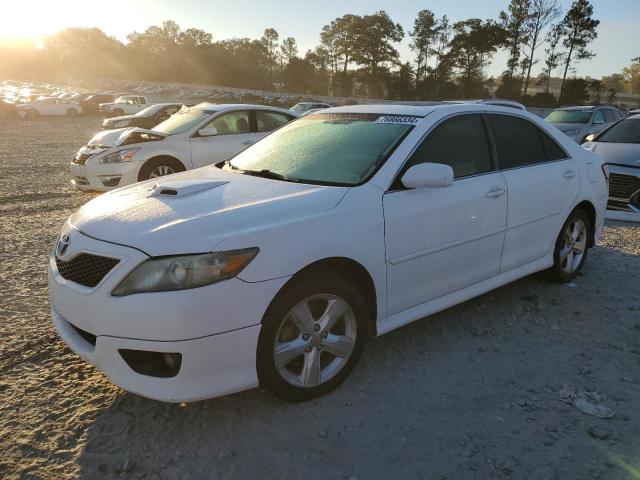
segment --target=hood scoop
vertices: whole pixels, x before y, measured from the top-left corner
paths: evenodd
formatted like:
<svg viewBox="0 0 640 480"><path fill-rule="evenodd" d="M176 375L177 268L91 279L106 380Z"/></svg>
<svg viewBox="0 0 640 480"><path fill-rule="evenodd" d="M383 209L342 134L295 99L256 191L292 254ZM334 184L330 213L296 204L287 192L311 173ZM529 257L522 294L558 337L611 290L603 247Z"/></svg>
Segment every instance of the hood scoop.
<svg viewBox="0 0 640 480"><path fill-rule="evenodd" d="M204 180L177 180L164 182L155 184L149 189L151 193L151 197L179 198L209 190L223 185L230 182L226 181L212 180L202 179Z"/></svg>

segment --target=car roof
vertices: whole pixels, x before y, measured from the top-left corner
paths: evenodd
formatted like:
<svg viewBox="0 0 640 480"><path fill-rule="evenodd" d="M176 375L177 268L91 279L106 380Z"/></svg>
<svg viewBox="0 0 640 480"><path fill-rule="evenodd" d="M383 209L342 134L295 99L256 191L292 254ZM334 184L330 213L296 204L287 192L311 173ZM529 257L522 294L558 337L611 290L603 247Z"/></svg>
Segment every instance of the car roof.
<svg viewBox="0 0 640 480"><path fill-rule="evenodd" d="M484 103L435 103L428 105L394 104L385 103L375 104L352 105L339 107L334 107L323 110L317 114L330 113L366 113L386 115L403 115L423 117L437 110L449 110L453 112L476 112L481 111L507 113L510 114L519 114L528 117L533 116L528 111L511 107Z"/></svg>
<svg viewBox="0 0 640 480"><path fill-rule="evenodd" d="M228 110L248 109L253 110L265 110L278 111L284 113L291 114L295 114L295 112L291 112L290 110L274 107L262 105L250 104L243 104L239 103L233 104L217 104L208 102L205 102L192 106L191 108L197 109L205 111L220 112Z"/></svg>

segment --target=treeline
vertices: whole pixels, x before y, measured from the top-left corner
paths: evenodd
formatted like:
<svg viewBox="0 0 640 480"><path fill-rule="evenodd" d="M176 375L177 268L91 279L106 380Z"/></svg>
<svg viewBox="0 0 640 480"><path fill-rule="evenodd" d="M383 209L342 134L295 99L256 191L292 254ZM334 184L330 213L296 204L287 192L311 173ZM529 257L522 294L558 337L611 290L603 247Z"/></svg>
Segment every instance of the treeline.
<svg viewBox="0 0 640 480"><path fill-rule="evenodd" d="M555 70L562 73L561 102L571 101L576 94L584 94L590 84L578 85L570 78L578 62L594 57L588 46L596 38L599 21L593 18L593 8L588 0L575 0L568 11L563 13L556 0L511 0L506 11L500 11L496 19L473 18L452 23L446 16L438 17L428 9L418 12L412 28L407 32L384 11L362 16L348 14L335 19L321 29L319 46L302 54L293 37L282 38L274 28L267 28L260 39L238 38L215 41L211 33L192 28L183 30L172 20L129 35L125 44L94 28L69 28L47 39L39 49L21 50L6 47L0 50L0 78L29 78L46 80L70 78L116 78L223 85L231 87L288 91L305 94L413 99L471 98L489 96L489 87L498 83L497 96L504 98L527 99L527 103L556 102L549 92L549 82ZM486 70L498 49L506 49L509 56L506 70L499 79L486 78ZM411 61L401 62L397 46L407 34L414 57ZM546 86L546 93L537 93L537 99L527 97L533 84ZM531 70L537 65L542 66L541 73L534 77Z"/></svg>

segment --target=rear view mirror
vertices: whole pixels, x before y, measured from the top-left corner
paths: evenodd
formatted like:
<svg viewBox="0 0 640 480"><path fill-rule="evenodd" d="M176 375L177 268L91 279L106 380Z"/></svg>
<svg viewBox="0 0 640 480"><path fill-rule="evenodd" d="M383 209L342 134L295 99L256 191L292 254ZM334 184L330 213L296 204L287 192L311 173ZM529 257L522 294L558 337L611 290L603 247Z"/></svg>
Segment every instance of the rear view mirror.
<svg viewBox="0 0 640 480"><path fill-rule="evenodd" d="M217 135L217 130L216 128L211 126L206 126L208 127L204 127L198 131L198 135L202 137L214 136Z"/></svg>
<svg viewBox="0 0 640 480"><path fill-rule="evenodd" d="M411 189L420 188L437 188L448 187L452 185L454 180L454 172L450 165L435 163L422 163L413 166L407 170L401 179L402 184L407 188Z"/></svg>

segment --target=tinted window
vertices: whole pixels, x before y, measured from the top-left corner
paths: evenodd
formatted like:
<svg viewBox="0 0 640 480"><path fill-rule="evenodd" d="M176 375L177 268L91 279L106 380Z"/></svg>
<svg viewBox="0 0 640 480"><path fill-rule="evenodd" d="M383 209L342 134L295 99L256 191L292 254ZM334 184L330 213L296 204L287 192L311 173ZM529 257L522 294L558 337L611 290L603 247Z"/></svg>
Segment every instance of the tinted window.
<svg viewBox="0 0 640 480"><path fill-rule="evenodd" d="M615 121L616 121L616 117L614 115L613 111L609 109L607 109L603 111L606 123L611 123Z"/></svg>
<svg viewBox="0 0 640 480"><path fill-rule="evenodd" d="M492 169L490 151L482 116L475 114L456 116L447 120L438 126L431 132L414 153L408 163L406 168L421 163L440 163L450 165L453 169L455 177L462 177L487 172Z"/></svg>
<svg viewBox="0 0 640 480"><path fill-rule="evenodd" d="M549 161L558 160L567 158L567 156L560 146L546 133L539 129L539 133L543 143L546 154L546 159Z"/></svg>
<svg viewBox="0 0 640 480"><path fill-rule="evenodd" d="M615 125L604 132L594 140L598 142L621 143L627 143L640 144L640 119L625 119Z"/></svg>
<svg viewBox="0 0 640 480"><path fill-rule="evenodd" d="M217 131L217 135L240 134L250 133L249 113L246 111L237 111L225 114L218 117L209 123L208 126L215 127Z"/></svg>
<svg viewBox="0 0 640 480"><path fill-rule="evenodd" d="M538 127L529 121L524 119L513 116L490 114L489 117L495 140L501 169L513 168L545 162L547 158L545 152Z"/></svg>
<svg viewBox="0 0 640 480"><path fill-rule="evenodd" d="M278 128L286 123L290 121L290 117L281 113L275 112L264 111L256 110L256 116L257 126L258 132L270 132Z"/></svg>

